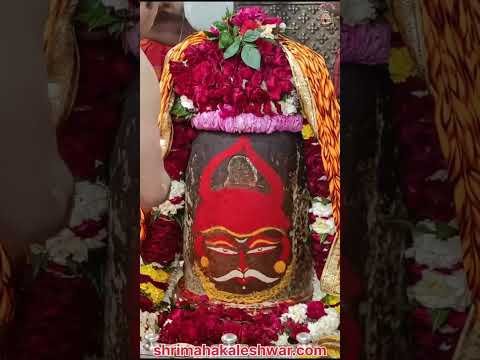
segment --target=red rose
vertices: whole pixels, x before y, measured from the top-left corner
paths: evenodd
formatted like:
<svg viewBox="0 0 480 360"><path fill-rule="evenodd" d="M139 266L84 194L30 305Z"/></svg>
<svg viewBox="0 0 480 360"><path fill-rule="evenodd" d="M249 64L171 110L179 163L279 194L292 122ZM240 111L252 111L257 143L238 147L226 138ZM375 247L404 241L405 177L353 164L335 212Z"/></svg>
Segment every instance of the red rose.
<svg viewBox="0 0 480 360"><path fill-rule="evenodd" d="M77 236L83 238L89 238L94 236L98 234L100 230L104 229L106 226L106 218L97 221L91 219L83 221L81 224L75 227L71 228L72 232Z"/></svg>
<svg viewBox="0 0 480 360"><path fill-rule="evenodd" d="M325 309L324 308L324 304L320 301L310 301L307 305L307 317L313 320L317 320L326 315Z"/></svg>
<svg viewBox="0 0 480 360"><path fill-rule="evenodd" d="M182 239L181 229L177 222L161 216L150 226L150 231L146 239L141 243L142 257L147 263L156 262L165 265L174 260L175 255L179 248L180 243Z"/></svg>
<svg viewBox="0 0 480 360"><path fill-rule="evenodd" d="M296 343L297 343L296 337L298 333L304 332L309 333L309 329L306 325L294 323L293 321L289 320L288 319L286 326L290 331L289 336L290 339Z"/></svg>
<svg viewBox="0 0 480 360"><path fill-rule="evenodd" d="M255 88L257 89L254 89L251 95L250 100L256 103L260 103L258 104L265 103L268 99L268 95L266 92L259 88Z"/></svg>
<svg viewBox="0 0 480 360"><path fill-rule="evenodd" d="M258 28L259 27L259 23L257 21L251 20L246 20L241 26L239 33L243 35L244 34L249 30L254 30Z"/></svg>
<svg viewBox="0 0 480 360"><path fill-rule="evenodd" d="M263 24L273 24L277 25L281 23L282 22L281 18L277 17L268 17L263 20Z"/></svg>
<svg viewBox="0 0 480 360"><path fill-rule="evenodd" d="M153 303L148 297L141 295L140 296L139 304L141 312L142 311L153 312Z"/></svg>

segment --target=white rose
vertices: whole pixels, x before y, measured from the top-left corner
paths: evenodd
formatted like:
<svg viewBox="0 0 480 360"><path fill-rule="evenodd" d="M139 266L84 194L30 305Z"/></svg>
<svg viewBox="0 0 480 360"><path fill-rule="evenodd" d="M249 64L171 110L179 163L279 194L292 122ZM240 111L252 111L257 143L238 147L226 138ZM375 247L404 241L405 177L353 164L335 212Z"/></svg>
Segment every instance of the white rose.
<svg viewBox="0 0 480 360"><path fill-rule="evenodd" d="M107 212L108 206L108 189L102 183L94 183L87 181L83 181L75 183L74 198L73 206L69 226L74 227L80 225L83 221L91 219L92 220L99 220Z"/></svg>
<svg viewBox="0 0 480 360"><path fill-rule="evenodd" d="M177 212L177 208L181 205L179 204L175 205L168 200L166 201L155 208L153 208L153 211L158 212L163 215L166 216L175 215Z"/></svg>
<svg viewBox="0 0 480 360"><path fill-rule="evenodd" d="M319 217L319 218L316 219L314 223L310 225L311 230L319 234L325 234L334 235L336 230L335 223L333 218L325 219Z"/></svg>
<svg viewBox="0 0 480 360"><path fill-rule="evenodd" d="M288 309L288 318L289 318L296 323L304 323L307 318L307 305L305 304L295 304L297 305L290 306Z"/></svg>
<svg viewBox="0 0 480 360"><path fill-rule="evenodd" d="M183 94L180 98L181 104L184 108L190 110L194 110L195 108L192 100L187 97L184 95Z"/></svg>
<svg viewBox="0 0 480 360"><path fill-rule="evenodd" d="M367 0L341 0L341 10L342 22L346 24L353 25L365 23L372 19L376 18L376 12L375 8L371 2Z"/></svg>
<svg viewBox="0 0 480 360"><path fill-rule="evenodd" d="M336 333L338 328L340 324L340 319L339 315L336 310L331 308L324 309L328 313L315 322L307 324L313 342L318 341L321 337L326 336L330 336Z"/></svg>
<svg viewBox="0 0 480 360"><path fill-rule="evenodd" d="M88 249L86 243L80 238L76 237L74 233L67 229L63 229L60 233L46 241L46 249L49 255L49 259L55 263L65 266L67 263L67 259L71 256L73 261L80 263L88 260Z"/></svg>
<svg viewBox="0 0 480 360"><path fill-rule="evenodd" d="M180 196L183 196L185 192L185 183L181 181L175 181L175 180L171 182L171 184L169 198L169 199L173 199Z"/></svg>
<svg viewBox="0 0 480 360"><path fill-rule="evenodd" d="M413 286L407 289L407 293L410 298L416 299L419 303L428 308L437 309L452 308L458 311L465 311L465 308L470 305L471 299L469 290L467 286L465 273L459 270L449 275L443 274L436 271L424 270L422 273L422 279Z"/></svg>
<svg viewBox="0 0 480 360"><path fill-rule="evenodd" d="M447 269L461 262L463 254L461 243L459 236L455 236L447 240L440 240L433 234L413 232L414 245L405 252L405 256L408 258L414 258L417 263L427 266L432 269L439 268Z"/></svg>
<svg viewBox="0 0 480 360"><path fill-rule="evenodd" d="M311 209L308 211L318 217L328 217L332 216L333 212L333 208L331 203L324 204L321 202L319 197L317 197L313 199L313 200Z"/></svg>

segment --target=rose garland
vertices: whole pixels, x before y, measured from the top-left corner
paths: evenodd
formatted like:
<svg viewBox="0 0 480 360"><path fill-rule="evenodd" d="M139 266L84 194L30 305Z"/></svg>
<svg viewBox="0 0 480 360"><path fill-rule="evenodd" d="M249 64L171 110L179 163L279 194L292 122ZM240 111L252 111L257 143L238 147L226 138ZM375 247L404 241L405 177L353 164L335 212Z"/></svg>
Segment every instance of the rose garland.
<svg viewBox="0 0 480 360"><path fill-rule="evenodd" d="M461 330L466 322L468 308L471 300L462 263L462 251L458 228L456 223L453 202L453 190L451 184L447 182L447 167L441 152L433 120L433 101L424 81L417 77L418 73L414 62L399 36L395 33L389 66L391 79L396 84L394 98L398 111L394 122L398 128L400 155L403 158L401 172L404 176L402 180L406 204L414 217L415 225L412 229L412 246L405 251L405 260L409 285L407 291L413 310L411 314L414 328L415 359L452 358Z"/></svg>
<svg viewBox="0 0 480 360"><path fill-rule="evenodd" d="M234 128L237 122L250 122L250 126L257 122L269 122L278 123L271 131L300 131L298 119L290 116L297 114L299 109L298 97L293 86L291 68L283 50L275 40L277 33L284 29L280 19L268 17L260 8L244 8L235 15L227 14L222 21L215 22L210 32L206 32L209 40L188 47L185 51L185 59L180 62L170 61L170 70L175 84L174 91L176 96L170 113L175 117L181 119L194 119L193 124L197 128L210 130L213 122L215 130L231 132L259 132L263 129L250 130L245 126ZM231 125L220 126L226 119L230 119ZM247 119L245 114L252 114ZM292 120L294 125L288 125Z"/></svg>

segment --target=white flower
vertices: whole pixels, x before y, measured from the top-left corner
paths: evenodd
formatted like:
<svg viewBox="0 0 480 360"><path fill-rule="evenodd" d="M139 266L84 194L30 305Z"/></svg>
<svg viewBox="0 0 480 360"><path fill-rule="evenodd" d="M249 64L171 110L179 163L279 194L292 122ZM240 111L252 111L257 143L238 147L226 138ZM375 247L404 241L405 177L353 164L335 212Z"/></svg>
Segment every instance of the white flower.
<svg viewBox="0 0 480 360"><path fill-rule="evenodd" d="M296 114L297 112L297 102L294 96L289 96L284 100L277 102L280 104L283 115L289 115Z"/></svg>
<svg viewBox="0 0 480 360"><path fill-rule="evenodd" d="M286 321L290 318L289 317L288 313L285 313L280 316L281 323L283 323L288 322Z"/></svg>
<svg viewBox="0 0 480 360"><path fill-rule="evenodd" d="M101 248L106 246L105 242L104 241L107 236L107 232L106 229L101 229L96 235L90 238L84 239L84 241L89 249L96 249Z"/></svg>
<svg viewBox="0 0 480 360"><path fill-rule="evenodd" d="M429 91L427 90L415 90L417 91L412 91L411 94L419 98L421 98L429 95Z"/></svg>
<svg viewBox="0 0 480 360"><path fill-rule="evenodd" d="M353 25L365 23L372 19L376 18L376 11L374 5L370 1L366 0L341 0L341 10L342 22L346 24Z"/></svg>
<svg viewBox="0 0 480 360"><path fill-rule="evenodd" d="M335 223L333 218L325 219L318 217L313 224L310 225L311 230L319 234L325 234L334 235L336 230Z"/></svg>
<svg viewBox="0 0 480 360"><path fill-rule="evenodd" d="M307 318L307 305L305 304L300 303L300 304L293 305L288 308L288 312L287 314L288 318L289 318L296 323L304 323Z"/></svg>
<svg viewBox="0 0 480 360"><path fill-rule="evenodd" d="M447 343L443 342L442 342L439 347L439 350L442 351L449 351L452 347L453 346Z"/></svg>
<svg viewBox="0 0 480 360"><path fill-rule="evenodd" d="M435 181L437 180L443 182L447 181L448 177L448 171L445 169L441 169L439 170L438 170L426 179L428 181Z"/></svg>
<svg viewBox="0 0 480 360"><path fill-rule="evenodd" d="M410 298L416 299L419 303L428 308L437 309L453 308L457 311L465 311L465 308L470 305L471 299L464 272L459 270L449 275L443 274L436 271L424 270L422 273L422 279L413 286L407 289L407 293Z"/></svg>
<svg viewBox="0 0 480 360"><path fill-rule="evenodd" d="M284 346L289 345L288 338L289 340L289 335L285 333L281 333L283 334L278 335L278 339L276 341L272 341L271 343L276 346Z"/></svg>
<svg viewBox="0 0 480 360"><path fill-rule="evenodd" d="M171 182L170 192L169 195L169 199L173 199L177 197L183 196L185 192L185 183L181 181L175 181L175 180Z"/></svg>
<svg viewBox="0 0 480 360"><path fill-rule="evenodd" d="M324 309L327 314L315 322L307 324L307 326L312 337L312 341L314 342L318 341L321 337L326 336L330 336L337 333L338 328L340 324L340 319L339 315L336 310L331 308Z"/></svg>
<svg viewBox="0 0 480 360"><path fill-rule="evenodd" d="M286 28L286 24L282 22L282 23L279 24L278 27L280 31L281 32L285 32Z"/></svg>
<svg viewBox="0 0 480 360"><path fill-rule="evenodd" d="M142 339L144 338L146 334L151 333L156 333L158 326L158 314L156 313L151 313L144 311L140 311L140 335Z"/></svg>
<svg viewBox="0 0 480 360"><path fill-rule="evenodd" d="M312 285L313 291L312 300L315 301L319 301L323 299L327 294L321 290L321 287L320 282L316 274L315 269L312 269L313 274L312 277Z"/></svg>
<svg viewBox="0 0 480 360"><path fill-rule="evenodd" d="M168 200L163 203L158 206L159 207L154 207L153 210L154 212L158 212L162 215L167 216L175 215L177 212L177 210L183 207L184 201L183 201L178 204L174 204Z"/></svg>
<svg viewBox="0 0 480 360"><path fill-rule="evenodd" d="M260 29L263 30L260 36L261 38L274 39L273 30L276 26L275 24L268 24L261 26Z"/></svg>
<svg viewBox="0 0 480 360"><path fill-rule="evenodd" d="M128 9L129 5L128 0L102 0L103 4L107 7L113 7L115 10Z"/></svg>
<svg viewBox="0 0 480 360"><path fill-rule="evenodd" d="M405 251L405 256L408 258L414 258L417 263L420 264L425 265L432 269L439 268L450 268L462 261L462 255L463 255L461 243L459 236L455 236L446 240L441 240L436 238L435 234L431 234L418 232L413 232L413 238L414 242L413 246Z"/></svg>
<svg viewBox="0 0 480 360"><path fill-rule="evenodd" d="M30 250L32 254L37 255L43 254L47 252L46 251L45 247L39 244L34 244L30 245Z"/></svg>
<svg viewBox="0 0 480 360"><path fill-rule="evenodd" d="M194 110L195 108L192 100L187 97L188 96L182 95L180 98L181 105L186 109L189 110Z"/></svg>
<svg viewBox="0 0 480 360"><path fill-rule="evenodd" d="M333 210L332 203L323 204L319 197L315 197L313 200L311 209L308 211L318 217L321 217L326 218L332 216L333 212Z"/></svg>
<svg viewBox="0 0 480 360"><path fill-rule="evenodd" d="M429 230L435 232L436 232L436 227L435 223L430 220L425 220L417 222L417 227L420 226L424 227Z"/></svg>
<svg viewBox="0 0 480 360"><path fill-rule="evenodd" d="M55 263L65 266L69 257L75 262L80 263L84 262L88 260L88 248L85 242L81 238L76 237L74 233L67 229L63 229L60 233L46 241L46 249L49 255L49 259Z"/></svg>
<svg viewBox="0 0 480 360"><path fill-rule="evenodd" d="M83 181L75 183L74 200L69 226L74 227L79 225L86 220L100 220L101 216L106 213L108 206L108 190L102 183L94 183L87 181Z"/></svg>

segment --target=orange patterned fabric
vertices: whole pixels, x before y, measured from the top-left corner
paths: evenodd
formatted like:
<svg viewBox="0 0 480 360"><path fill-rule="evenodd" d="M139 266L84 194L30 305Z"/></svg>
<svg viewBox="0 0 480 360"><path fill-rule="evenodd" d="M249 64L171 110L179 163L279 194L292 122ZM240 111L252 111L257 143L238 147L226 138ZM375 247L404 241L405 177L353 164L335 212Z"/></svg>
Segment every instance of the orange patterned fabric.
<svg viewBox="0 0 480 360"><path fill-rule="evenodd" d="M11 268L10 263L4 248L0 242L0 328L10 322L13 316L13 295L14 297L13 290L11 286Z"/></svg>
<svg viewBox="0 0 480 360"><path fill-rule="evenodd" d="M294 56L308 81L316 109L316 119L318 131L316 135L321 146L323 164L329 181L329 187L333 208L334 221L337 226L337 234L340 234L340 108L333 84L329 76L329 72L323 57L308 47L282 36L281 41Z"/></svg>
<svg viewBox="0 0 480 360"><path fill-rule="evenodd" d="M140 242L142 242L146 237L146 224L145 215L142 209L140 209Z"/></svg>
<svg viewBox="0 0 480 360"><path fill-rule="evenodd" d="M479 101L480 77L478 45L480 41L480 32L477 25L480 18L480 5L478 1L433 0L421 2L425 44L427 49L427 72L430 87L435 100L435 120L441 146L448 163L450 180L454 185L454 199L461 232L465 268L469 285L476 300L480 301L480 141L480 110Z"/></svg>

